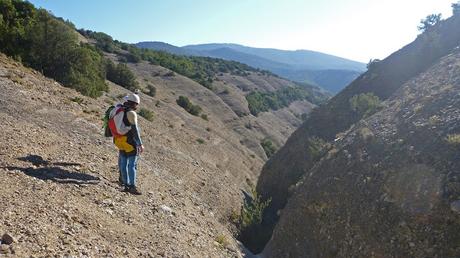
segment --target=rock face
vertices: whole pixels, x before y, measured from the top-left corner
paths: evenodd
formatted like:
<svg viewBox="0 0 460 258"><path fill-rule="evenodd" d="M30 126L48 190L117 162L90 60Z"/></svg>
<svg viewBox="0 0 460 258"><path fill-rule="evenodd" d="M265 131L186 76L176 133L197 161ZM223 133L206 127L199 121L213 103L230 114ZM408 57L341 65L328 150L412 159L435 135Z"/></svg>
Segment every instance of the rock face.
<svg viewBox="0 0 460 258"><path fill-rule="evenodd" d="M460 14L439 23L436 27L422 34L413 42L376 64L323 106L314 110L305 124L290 136L287 143L265 164L257 185L257 190L266 198L272 197L272 208L275 212L286 204L289 187L296 184L300 177L308 171L323 154L315 151L317 147L310 147L319 145L323 142L331 142L363 117L351 110L349 102L354 95L370 92L384 101L391 96L407 81L423 72L444 56L460 45L460 35L457 31L460 26Z"/></svg>
<svg viewBox="0 0 460 258"><path fill-rule="evenodd" d="M456 49L423 73L408 81L383 103L383 110L355 124L333 143L322 145L322 154L312 167L306 167L299 181L291 189L292 196L283 210L271 240L264 250L265 257L460 257L460 218L456 209L460 194L460 131L460 52Z"/></svg>
<svg viewBox="0 0 460 258"><path fill-rule="evenodd" d="M272 202L264 215L264 223L273 227L279 217L279 211L284 208L300 180L309 175L311 170L315 168L320 160L328 155L327 151L335 141L343 138L344 133L361 120L364 116L352 110L350 103L350 99L357 95L364 93L372 93L383 101L396 95L404 84L425 71L437 63L439 59L456 51L460 43L460 35L458 31L460 24L460 16L456 15L439 23L435 26L418 36L415 41L394 53L387 58L371 66L369 70L358 78L342 91L325 104L312 111L306 122L290 136L286 143L264 166L257 184L257 191L266 199L271 198Z"/></svg>

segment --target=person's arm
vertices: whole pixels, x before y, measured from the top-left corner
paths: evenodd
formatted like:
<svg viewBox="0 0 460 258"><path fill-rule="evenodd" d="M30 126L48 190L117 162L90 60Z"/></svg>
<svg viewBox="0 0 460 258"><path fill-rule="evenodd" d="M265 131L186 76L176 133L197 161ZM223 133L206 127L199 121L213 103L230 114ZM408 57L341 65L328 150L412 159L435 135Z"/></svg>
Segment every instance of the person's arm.
<svg viewBox="0 0 460 258"><path fill-rule="evenodd" d="M135 112L136 111L129 111L127 114L128 121L130 122L131 126L134 131L134 139L136 146L136 147L144 145L142 143L142 141L140 135L140 131L138 126L138 122L137 115Z"/></svg>

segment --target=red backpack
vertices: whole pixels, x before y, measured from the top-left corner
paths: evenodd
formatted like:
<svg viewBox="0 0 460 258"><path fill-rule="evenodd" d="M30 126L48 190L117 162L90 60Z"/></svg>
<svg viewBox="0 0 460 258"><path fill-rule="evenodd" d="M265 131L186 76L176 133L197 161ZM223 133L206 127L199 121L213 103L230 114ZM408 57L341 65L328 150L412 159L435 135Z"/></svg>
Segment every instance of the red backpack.
<svg viewBox="0 0 460 258"><path fill-rule="evenodd" d="M106 112L107 120L107 124L106 128L109 128L112 137L119 137L124 135L130 131L131 130L131 126L126 126L123 120L125 113L125 108L121 105L116 105L118 106L113 106L109 108Z"/></svg>

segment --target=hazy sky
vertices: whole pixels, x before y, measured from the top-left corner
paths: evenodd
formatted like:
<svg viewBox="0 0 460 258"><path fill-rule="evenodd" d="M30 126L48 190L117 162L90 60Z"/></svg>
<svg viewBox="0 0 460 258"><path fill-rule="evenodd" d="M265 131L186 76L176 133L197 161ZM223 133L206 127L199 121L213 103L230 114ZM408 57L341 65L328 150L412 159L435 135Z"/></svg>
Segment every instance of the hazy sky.
<svg viewBox="0 0 460 258"><path fill-rule="evenodd" d="M189 44L212 43L236 43L256 47L266 47L292 50L305 49L319 51L364 62L372 58L382 59L416 38L418 33L417 26L421 19L432 13L442 13L444 18L451 16L451 3L457 0L284 0L110 0L30 0L37 6L50 10L56 15L70 20L78 27L104 32L121 41L132 43L143 41L161 41L180 46Z"/></svg>

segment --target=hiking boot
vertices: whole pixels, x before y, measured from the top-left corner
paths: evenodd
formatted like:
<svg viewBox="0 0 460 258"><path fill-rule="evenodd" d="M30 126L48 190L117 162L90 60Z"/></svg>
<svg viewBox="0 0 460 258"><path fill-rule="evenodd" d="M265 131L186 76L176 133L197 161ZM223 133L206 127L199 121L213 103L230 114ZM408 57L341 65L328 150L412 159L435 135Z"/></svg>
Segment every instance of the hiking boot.
<svg viewBox="0 0 460 258"><path fill-rule="evenodd" d="M121 191L124 192L130 192L130 187L126 186L123 187L125 188Z"/></svg>
<svg viewBox="0 0 460 258"><path fill-rule="evenodd" d="M134 186L129 188L129 193L133 194L134 195L141 195L142 193Z"/></svg>
<svg viewBox="0 0 460 258"><path fill-rule="evenodd" d="M120 174L118 181L119 186L124 186L124 184L121 176Z"/></svg>

